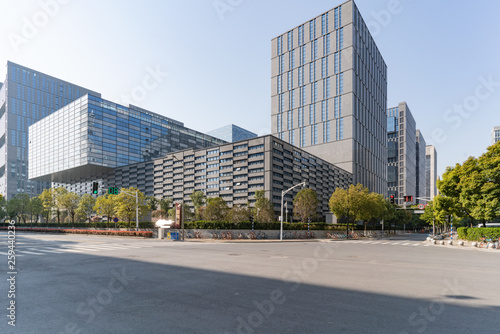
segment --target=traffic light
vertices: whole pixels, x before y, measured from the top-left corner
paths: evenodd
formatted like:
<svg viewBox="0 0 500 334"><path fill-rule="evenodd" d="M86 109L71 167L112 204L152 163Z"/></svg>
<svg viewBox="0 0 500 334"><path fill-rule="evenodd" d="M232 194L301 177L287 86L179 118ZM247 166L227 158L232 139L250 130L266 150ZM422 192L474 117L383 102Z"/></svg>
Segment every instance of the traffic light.
<svg viewBox="0 0 500 334"><path fill-rule="evenodd" d="M405 196L404 198L405 202L413 202L413 196Z"/></svg>
<svg viewBox="0 0 500 334"><path fill-rule="evenodd" d="M395 196L394 195L390 195L390 203L393 204L395 203Z"/></svg>
<svg viewBox="0 0 500 334"><path fill-rule="evenodd" d="M92 193L96 195L98 194L98 189L99 185L98 182L93 182L92 185Z"/></svg>
<svg viewBox="0 0 500 334"><path fill-rule="evenodd" d="M249 220L252 224L254 221L254 217L252 216L251 217L250 215Z"/></svg>

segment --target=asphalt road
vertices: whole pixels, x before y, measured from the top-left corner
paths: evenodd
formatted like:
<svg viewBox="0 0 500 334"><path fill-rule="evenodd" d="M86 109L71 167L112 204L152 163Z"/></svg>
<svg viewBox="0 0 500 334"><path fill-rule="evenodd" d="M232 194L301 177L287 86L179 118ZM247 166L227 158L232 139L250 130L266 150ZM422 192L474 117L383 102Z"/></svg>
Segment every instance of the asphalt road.
<svg viewBox="0 0 500 334"><path fill-rule="evenodd" d="M500 333L500 252L432 246L423 242L424 236L375 240L304 242L171 242L160 240L68 235L18 234L15 283L15 327L8 325L9 289L7 259L7 235L3 230L0 234L0 325L0 333L68 333L325 333Z"/></svg>

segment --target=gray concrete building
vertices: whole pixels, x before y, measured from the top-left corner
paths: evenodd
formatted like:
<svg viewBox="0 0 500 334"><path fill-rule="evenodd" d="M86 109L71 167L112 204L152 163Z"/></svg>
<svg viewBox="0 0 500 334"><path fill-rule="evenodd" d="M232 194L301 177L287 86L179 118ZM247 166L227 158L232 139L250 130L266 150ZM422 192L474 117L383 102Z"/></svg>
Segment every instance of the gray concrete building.
<svg viewBox="0 0 500 334"><path fill-rule="evenodd" d="M347 1L327 12L278 36L272 40L272 106L271 110L272 134L286 142L301 148L352 173L354 183L361 183L373 191L387 195L387 67L354 1Z"/></svg>
<svg viewBox="0 0 500 334"><path fill-rule="evenodd" d="M436 195L437 196L438 192L437 187L437 152L434 146L428 145L426 148L426 197L431 199L432 201Z"/></svg>
<svg viewBox="0 0 500 334"><path fill-rule="evenodd" d="M492 144L494 144L499 141L500 141L500 126L497 126L493 128L492 133Z"/></svg>
<svg viewBox="0 0 500 334"><path fill-rule="evenodd" d="M406 203L410 205L415 203L417 192L417 153L416 124L412 114L406 102L402 102L396 107L388 109L387 125L388 155L388 165L387 169L388 189L389 196L394 195L396 200L396 204L403 205L405 196L413 196L415 201Z"/></svg>
<svg viewBox="0 0 500 334"><path fill-rule="evenodd" d="M426 204L428 200L425 200L426 196L426 189L427 185L426 178L426 143L421 131L417 129L416 132L416 183L415 204Z"/></svg>
<svg viewBox="0 0 500 334"><path fill-rule="evenodd" d="M159 198L166 197L172 198L175 203L185 203L192 206L190 195L196 191L202 191L208 197L220 197L226 201L229 207L240 205L253 207L255 202L255 191L264 190L267 198L272 201L277 216L281 208L281 192L306 180L307 186L316 191L321 204L317 212L323 215L329 211L328 202L336 188L347 188L352 182L352 174L305 151L291 145L275 137L268 135L247 140L201 149L191 149L175 152L150 162L145 162L116 168L114 172L106 182L117 187L137 187L147 195ZM293 199L300 189L298 188L286 195L285 201L290 212L293 208Z"/></svg>

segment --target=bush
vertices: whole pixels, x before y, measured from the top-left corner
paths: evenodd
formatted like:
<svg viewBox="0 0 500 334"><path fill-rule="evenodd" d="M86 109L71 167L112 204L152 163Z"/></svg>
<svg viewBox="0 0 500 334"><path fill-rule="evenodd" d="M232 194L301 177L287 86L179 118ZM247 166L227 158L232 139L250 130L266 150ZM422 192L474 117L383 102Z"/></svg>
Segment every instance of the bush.
<svg viewBox="0 0 500 334"><path fill-rule="evenodd" d="M465 238L469 241L480 241L483 239L481 238L490 239L496 239L500 238L500 228L469 228L467 231L467 238Z"/></svg>
<svg viewBox="0 0 500 334"><path fill-rule="evenodd" d="M197 221L195 222L185 222L184 227L187 229L214 229L229 230L233 229L242 230L247 230L252 229L252 222L242 222L238 223L228 222L217 222ZM254 222L254 229L259 230L279 230L281 225L279 222L269 223L264 223ZM307 224L299 223L283 223L283 230L307 230ZM331 225L324 223L310 223L310 230L322 230L331 229Z"/></svg>
<svg viewBox="0 0 500 334"><path fill-rule="evenodd" d="M458 238L460 239L467 240L468 229L470 229L467 227L461 227L457 229L458 234Z"/></svg>

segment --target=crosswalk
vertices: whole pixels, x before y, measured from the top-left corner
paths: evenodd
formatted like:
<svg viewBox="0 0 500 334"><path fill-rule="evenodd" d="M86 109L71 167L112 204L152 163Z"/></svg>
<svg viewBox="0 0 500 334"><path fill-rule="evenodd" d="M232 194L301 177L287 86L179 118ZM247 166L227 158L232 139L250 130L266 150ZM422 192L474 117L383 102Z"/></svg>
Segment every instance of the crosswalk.
<svg viewBox="0 0 500 334"><path fill-rule="evenodd" d="M97 243L91 244L60 245L58 244L52 243L44 245L30 245L27 243L24 243L16 246L15 252L17 256L32 255L39 256L53 254L77 253L110 252L119 251L129 249L139 249L159 246L158 244L148 243L121 244L116 243L110 244ZM0 251L0 255L8 255L8 253L4 251Z"/></svg>
<svg viewBox="0 0 500 334"><path fill-rule="evenodd" d="M394 241L374 240L346 240L345 243L361 244L378 245L382 245L401 246L416 247L421 246L426 247L431 246L431 244L419 242L420 241L411 241L409 242L405 240L403 241Z"/></svg>

